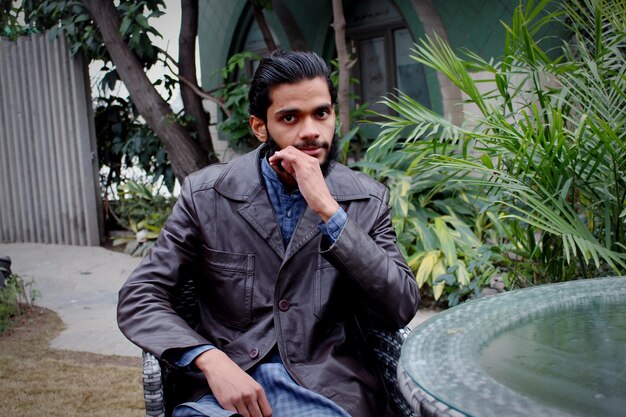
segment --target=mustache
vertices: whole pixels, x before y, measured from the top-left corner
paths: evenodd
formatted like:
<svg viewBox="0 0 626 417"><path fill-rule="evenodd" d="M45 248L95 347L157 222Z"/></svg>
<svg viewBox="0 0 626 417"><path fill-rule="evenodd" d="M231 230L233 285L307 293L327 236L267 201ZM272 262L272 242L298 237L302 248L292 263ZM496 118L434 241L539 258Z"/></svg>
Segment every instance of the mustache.
<svg viewBox="0 0 626 417"><path fill-rule="evenodd" d="M322 141L315 140L313 141L309 141L301 143L298 143L293 145L295 148L300 150L305 149L318 148L329 149L330 147L330 143Z"/></svg>

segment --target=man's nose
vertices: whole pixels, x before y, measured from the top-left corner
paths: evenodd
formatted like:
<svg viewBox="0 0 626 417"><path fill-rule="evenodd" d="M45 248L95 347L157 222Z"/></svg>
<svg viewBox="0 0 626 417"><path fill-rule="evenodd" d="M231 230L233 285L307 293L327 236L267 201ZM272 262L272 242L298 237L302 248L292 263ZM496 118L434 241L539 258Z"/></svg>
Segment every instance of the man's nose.
<svg viewBox="0 0 626 417"><path fill-rule="evenodd" d="M311 117L307 117L302 121L302 126L299 133L300 139L317 139L320 135L320 131L318 123L315 119Z"/></svg>

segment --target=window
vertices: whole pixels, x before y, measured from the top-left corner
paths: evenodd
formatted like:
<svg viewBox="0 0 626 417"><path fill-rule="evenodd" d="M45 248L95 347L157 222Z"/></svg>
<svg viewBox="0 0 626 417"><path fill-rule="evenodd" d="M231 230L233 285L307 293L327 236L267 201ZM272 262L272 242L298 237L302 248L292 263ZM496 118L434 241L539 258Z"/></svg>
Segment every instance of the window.
<svg viewBox="0 0 626 417"><path fill-rule="evenodd" d="M426 106L430 105L425 75L423 66L410 58L410 49L414 46L414 41L400 13L391 1L365 0L348 5L350 12L346 13L347 27L347 34L352 54L357 56L357 64L353 70L360 83L352 87L360 98L360 103L367 102L370 109L385 114L389 114L389 109L379 102L382 97L400 90Z"/></svg>

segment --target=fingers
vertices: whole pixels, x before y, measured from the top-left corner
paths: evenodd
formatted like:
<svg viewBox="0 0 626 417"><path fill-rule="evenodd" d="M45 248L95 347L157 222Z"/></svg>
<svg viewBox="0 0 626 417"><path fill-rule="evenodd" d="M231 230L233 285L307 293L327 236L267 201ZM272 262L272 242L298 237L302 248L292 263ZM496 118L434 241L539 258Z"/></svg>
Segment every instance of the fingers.
<svg viewBox="0 0 626 417"><path fill-rule="evenodd" d="M271 417L272 410L263 388L245 373L245 377L237 378L237 386L233 385L231 381L225 381L225 384L211 384L212 391L218 402L225 410L235 411L245 417Z"/></svg>
<svg viewBox="0 0 626 417"><path fill-rule="evenodd" d="M275 166L281 164L284 169L295 178L299 189L311 209L318 213L324 222L327 222L330 217L335 213L339 206L331 194L321 171L320 164L318 159L299 150L292 146L289 146L277 152L269 158L270 164Z"/></svg>
<svg viewBox="0 0 626 417"><path fill-rule="evenodd" d="M246 417L271 417L272 411L264 390L257 382L226 355L217 349L212 349L200 355L195 361L196 366L204 373L212 393L220 405L226 410L236 412Z"/></svg>
<svg viewBox="0 0 626 417"><path fill-rule="evenodd" d="M232 408L227 405L229 404L221 404L225 409L237 412L245 417L270 417L272 414L272 410L264 391L260 385L256 384L257 385L253 390L244 392L235 398L231 399L232 403Z"/></svg>
<svg viewBox="0 0 626 417"><path fill-rule="evenodd" d="M278 151L267 160L271 166L278 167L279 171L283 171L288 173L294 177L296 177L296 169L295 165L297 162L298 158L305 158L310 157L303 153L292 147L288 147L280 151ZM314 161L317 163L317 160Z"/></svg>
<svg viewBox="0 0 626 417"><path fill-rule="evenodd" d="M259 397L258 402L259 407L261 412L264 417L273 415L272 414L272 409L264 391L263 390L263 395Z"/></svg>

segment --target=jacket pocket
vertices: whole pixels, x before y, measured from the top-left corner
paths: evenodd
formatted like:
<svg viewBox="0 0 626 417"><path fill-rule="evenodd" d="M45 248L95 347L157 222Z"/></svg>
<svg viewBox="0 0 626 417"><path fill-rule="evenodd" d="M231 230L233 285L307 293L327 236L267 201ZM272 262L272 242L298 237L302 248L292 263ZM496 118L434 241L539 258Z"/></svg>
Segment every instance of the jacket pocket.
<svg viewBox="0 0 626 417"><path fill-rule="evenodd" d="M219 251L204 247L204 272L206 280L203 284L205 290L201 297L205 297L207 306L212 316L227 326L243 329L251 322L252 316L255 258L253 254L243 254Z"/></svg>

